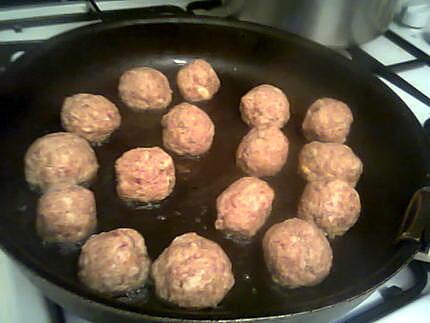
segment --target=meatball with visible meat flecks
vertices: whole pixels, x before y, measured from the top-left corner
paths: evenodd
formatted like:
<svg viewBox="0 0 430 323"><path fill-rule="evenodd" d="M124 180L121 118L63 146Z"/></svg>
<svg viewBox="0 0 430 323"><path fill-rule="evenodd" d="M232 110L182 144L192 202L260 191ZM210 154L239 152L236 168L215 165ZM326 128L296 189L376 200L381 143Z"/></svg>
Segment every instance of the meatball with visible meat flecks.
<svg viewBox="0 0 430 323"><path fill-rule="evenodd" d="M88 183L95 178L98 168L98 164L96 156L93 150L86 140L72 133L59 132L46 135L35 140L28 149L25 156L25 176L28 183L41 188L44 190L48 188L52 185L63 183L78 184L83 184Z"/></svg>
<svg viewBox="0 0 430 323"><path fill-rule="evenodd" d="M360 200L358 192L346 182L341 180L330 180L314 181L307 184L300 200L298 208L298 216L305 220L313 222L331 238L342 235L354 225L358 219L361 209Z"/></svg>
<svg viewBox="0 0 430 323"><path fill-rule="evenodd" d="M38 202L36 224L37 231L44 241L55 242L78 242L89 236L94 231L97 222L96 215L96 207L94 195L91 191L80 186L68 184L55 186L43 194Z"/></svg>
<svg viewBox="0 0 430 323"><path fill-rule="evenodd" d="M240 109L243 121L252 127L271 126L282 128L289 119L290 115L288 99L282 90L274 86L266 84L262 84L252 89L241 98Z"/></svg>
<svg viewBox="0 0 430 323"><path fill-rule="evenodd" d="M302 125L304 136L311 141L316 140L326 142L344 143L349 133L351 125L353 121L353 116L349 107L343 102L329 98L323 98L317 100L309 107Z"/></svg>
<svg viewBox="0 0 430 323"><path fill-rule="evenodd" d="M278 173L282 168L287 160L289 144L285 135L276 127L262 127L260 128L252 128L242 140L236 153L236 162L239 168L241 168L247 174L258 177L268 176L272 176Z"/></svg>
<svg viewBox="0 0 430 323"><path fill-rule="evenodd" d="M144 238L135 230L121 228L91 236L83 246L79 259L79 270L78 275L81 281L89 288L104 294L113 295L120 295L137 289L144 286L147 280L150 268L150 260L148 256Z"/></svg>
<svg viewBox="0 0 430 323"><path fill-rule="evenodd" d="M120 198L126 201L146 202L154 202L164 200L172 191L175 184L175 167L172 159L165 151L158 147L150 148L136 148L126 152L116 161L115 166L117 181L117 191Z"/></svg>
<svg viewBox="0 0 430 323"><path fill-rule="evenodd" d="M69 132L74 133L95 144L99 144L106 140L120 125L121 121L121 117L117 108L114 104L104 97L99 95L80 93L66 98L63 104L61 115L62 124L65 130Z"/></svg>
<svg viewBox="0 0 430 323"><path fill-rule="evenodd" d="M220 85L220 81L216 73L210 64L206 61L202 59L197 59L182 67L177 74L177 84L180 92L184 99L191 102L197 102L211 99L215 93L219 90Z"/></svg>
<svg viewBox="0 0 430 323"><path fill-rule="evenodd" d="M226 190L225 189L217 199L216 203L217 211L217 218L215 222L216 229L225 231L239 237L249 238L253 237L256 233L264 224L271 211L274 194L273 189L263 180L253 177L244 177L232 183Z"/></svg>
<svg viewBox="0 0 430 323"><path fill-rule="evenodd" d="M306 286L313 286L324 280L329 273L332 265L332 250L329 243L321 230L320 230L313 224L297 218L293 218L274 225L267 231L263 239L263 251L266 264L271 274L273 281L282 286L290 288L294 288Z"/></svg>
<svg viewBox="0 0 430 323"><path fill-rule="evenodd" d="M175 238L170 245L162 253L153 264L152 269L152 274L155 284L155 289L157 296L163 300L185 308L199 309L203 308L214 307L222 300L234 284L234 279L231 267L231 263L227 256L218 244L200 236L195 233L187 233Z"/></svg>
<svg viewBox="0 0 430 323"><path fill-rule="evenodd" d="M355 186L359 179L363 170L363 166L360 160L348 146L337 143L330 143L312 142L305 145L299 154L299 171L306 181L312 181L326 179L341 179Z"/></svg>
<svg viewBox="0 0 430 323"><path fill-rule="evenodd" d="M172 99L172 92L167 77L159 71L148 67L140 67L131 69L125 72L120 78L118 90L122 101L129 107L137 111L165 109L170 103Z"/></svg>
<svg viewBox="0 0 430 323"><path fill-rule="evenodd" d="M198 156L206 152L210 149L213 139L215 128L209 116L204 111L193 105L186 103L181 103L173 108L162 118L163 134L163 143L165 148L180 155Z"/></svg>

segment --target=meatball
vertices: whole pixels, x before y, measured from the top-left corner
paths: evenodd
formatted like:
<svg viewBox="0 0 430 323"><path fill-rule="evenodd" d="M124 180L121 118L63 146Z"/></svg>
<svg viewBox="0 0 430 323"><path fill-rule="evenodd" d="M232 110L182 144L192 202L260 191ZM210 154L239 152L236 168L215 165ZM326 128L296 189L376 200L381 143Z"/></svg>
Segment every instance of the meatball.
<svg viewBox="0 0 430 323"><path fill-rule="evenodd" d="M289 104L287 97L279 88L267 84L263 84L252 89L241 98L240 109L243 121L252 127L271 126L282 128L286 123L290 117Z"/></svg>
<svg viewBox="0 0 430 323"><path fill-rule="evenodd" d="M150 260L148 256L144 238L135 230L122 228L94 235L83 245L78 264L79 270L78 275L81 281L89 288L104 294L117 295L123 294L137 289L143 286L147 280L150 268Z"/></svg>
<svg viewBox="0 0 430 323"><path fill-rule="evenodd" d="M316 140L326 142L344 143L349 133L351 125L353 121L353 116L349 107L343 102L329 98L322 98L314 102L310 107L307 112L302 126L305 137L311 141Z"/></svg>
<svg viewBox="0 0 430 323"><path fill-rule="evenodd" d="M172 99L172 92L167 78L160 71L146 67L139 67L126 71L121 77L119 83L119 94L123 102L128 106L136 111L153 110L166 108L170 103Z"/></svg>
<svg viewBox="0 0 430 323"><path fill-rule="evenodd" d="M177 74L177 84L180 92L184 99L191 102L197 102L211 99L215 93L219 90L220 84L220 80L210 64L202 59L197 59L192 62L182 67Z"/></svg>
<svg viewBox="0 0 430 323"><path fill-rule="evenodd" d="M311 142L303 147L299 155L299 171L307 181L312 181L324 179L328 180L337 178L345 181L355 186L359 179L363 170L363 166L360 160L348 146L337 143L329 143Z"/></svg>
<svg viewBox="0 0 430 323"><path fill-rule="evenodd" d="M267 231L263 239L263 249L265 261L274 282L288 288L293 288L316 285L326 278L330 271L332 264L332 250L329 243L322 232L313 224L297 218L293 218L274 225Z"/></svg>
<svg viewBox="0 0 430 323"><path fill-rule="evenodd" d="M214 132L214 125L209 117L204 111L193 105L186 103L178 104L167 114L162 118L163 134L163 143L166 148L180 155L198 156L206 152L210 149L213 140Z"/></svg>
<svg viewBox="0 0 430 323"><path fill-rule="evenodd" d="M95 153L86 140L74 134L62 132L58 132L43 136L34 141L27 151L25 157L25 176L28 183L46 190L50 185L62 183L80 184L89 182L95 178L98 168L98 164Z"/></svg>
<svg viewBox="0 0 430 323"><path fill-rule="evenodd" d="M265 222L271 211L274 194L273 189L263 180L253 177L244 177L232 183L216 200L217 212L217 218L215 222L216 229L225 231L239 237L252 238Z"/></svg>
<svg viewBox="0 0 430 323"><path fill-rule="evenodd" d="M187 233L175 238L168 248L167 247L153 264L152 269L152 274L155 284L155 289L157 296L163 300L185 308L192 308L197 309L211 307L215 307L225 296L234 284L234 279L231 268L231 263L227 256L219 245L194 233Z"/></svg>
<svg viewBox="0 0 430 323"><path fill-rule="evenodd" d="M160 201L167 197L173 190L175 183L175 170L173 160L165 151L158 147L150 148L136 148L126 152L116 161L115 165L117 180L117 191L120 198L127 201L145 202L143 203Z"/></svg>
<svg viewBox="0 0 430 323"><path fill-rule="evenodd" d="M92 143L99 144L106 140L120 125L121 121L121 117L117 108L114 104L102 96L82 93L71 96L65 99L61 113L61 118L62 124L65 130L76 134L86 139Z"/></svg>
<svg viewBox="0 0 430 323"><path fill-rule="evenodd" d="M90 190L76 185L65 184L54 187L43 194L38 203L36 225L38 234L46 241L59 242L77 242L89 236L94 230L96 226L96 207L94 195Z"/></svg>
<svg viewBox="0 0 430 323"><path fill-rule="evenodd" d="M334 179L336 180L328 180L316 181L308 183L299 202L298 211L298 216L305 220L313 222L330 237L342 235L354 225L358 219L361 208L359 195L355 189L346 182L342 180Z"/></svg>
<svg viewBox="0 0 430 323"><path fill-rule="evenodd" d="M236 162L239 168L241 168L247 174L258 177L267 176L273 176L281 170L287 159L289 144L287 137L276 127L262 127L260 128L252 128L242 140L236 153Z"/></svg>

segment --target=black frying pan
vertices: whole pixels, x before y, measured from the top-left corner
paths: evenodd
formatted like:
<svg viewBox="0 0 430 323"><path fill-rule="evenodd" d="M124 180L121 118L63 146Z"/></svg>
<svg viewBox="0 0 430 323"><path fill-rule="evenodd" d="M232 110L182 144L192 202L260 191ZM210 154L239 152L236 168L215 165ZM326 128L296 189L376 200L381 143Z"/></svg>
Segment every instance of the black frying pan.
<svg viewBox="0 0 430 323"><path fill-rule="evenodd" d="M202 319L287 318L325 320L352 307L409 261L419 247L419 243L409 240L398 242L404 211L413 193L425 184L430 164L427 139L420 125L400 99L377 80L332 51L294 36L257 25L213 19L191 18L163 18L142 21L92 25L53 38L37 50L25 55L9 68L0 81L0 120L2 157L0 161L1 194L0 241L5 250L23 264L30 277L50 298L86 317L106 321L125 319ZM122 126L105 145L95 148L100 164L98 179L92 187L96 195L98 214L98 231L106 231L120 227L132 227L142 233L146 240L151 258L155 259L174 237L185 232L194 231L219 243L231 259L236 279L236 285L216 309L193 311L167 306L155 298L152 286L131 297L107 298L89 291L76 279L78 248L43 245L34 230L35 208L38 194L28 188L23 175L23 155L32 141L45 134L61 130L59 115L63 98L79 92L102 94L117 104L123 117ZM305 182L297 175L297 155L304 142L300 127L306 109L314 100L324 96L332 97L348 102L356 118L348 142L364 163L364 173L357 187L362 199L363 210L358 223L344 236L331 241L334 253L334 267L327 279L316 287L283 290L271 282L262 258L261 239L268 226L293 216ZM177 172L177 185L172 196L152 210L132 209L121 202L115 194L114 160L129 148L161 145L160 113L134 113L120 102L117 92L118 77L128 68L142 65L157 68L167 75L174 90L174 104L181 102L175 83L175 75L182 63L198 57L205 58L214 66L222 82L221 89L213 100L198 105L210 115L216 126L215 140L210 153L199 160L189 160L175 157ZM286 167L280 174L268 180L276 192L273 212L266 224L249 245L240 245L224 238L222 234L214 230L216 196L229 184L243 175L235 166L234 156L237 145L249 129L240 119L238 107L240 97L251 88L261 83L270 83L284 89L291 103L292 117L284 130L290 141L290 153ZM422 227L402 235L418 240Z"/></svg>

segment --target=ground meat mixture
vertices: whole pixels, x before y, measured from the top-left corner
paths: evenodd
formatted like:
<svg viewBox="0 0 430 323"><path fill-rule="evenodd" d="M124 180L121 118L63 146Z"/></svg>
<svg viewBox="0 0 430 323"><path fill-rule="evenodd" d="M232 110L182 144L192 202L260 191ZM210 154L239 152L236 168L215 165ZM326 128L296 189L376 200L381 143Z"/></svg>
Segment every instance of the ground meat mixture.
<svg viewBox="0 0 430 323"><path fill-rule="evenodd" d="M289 103L287 97L279 88L267 84L263 84L256 87L251 90L241 98L240 109L243 121L247 123L250 127L271 126L282 128L290 118Z"/></svg>
<svg viewBox="0 0 430 323"><path fill-rule="evenodd" d="M326 278L330 271L332 264L332 250L322 231L317 228L314 224L295 218L273 225L266 233L263 240L263 250L266 263L274 281L282 286L293 288L316 285Z"/></svg>
<svg viewBox="0 0 430 323"><path fill-rule="evenodd" d="M217 206L217 218L215 222L216 229L225 231L239 237L252 238L265 222L271 211L274 197L274 190L264 181L254 177L244 177L232 183L226 190L225 189L217 199L216 208Z"/></svg>
<svg viewBox="0 0 430 323"><path fill-rule="evenodd" d="M354 225L358 219L361 208L359 195L355 189L348 183L341 180L336 179L334 180L328 180L316 181L308 183L299 202L298 211L298 216L305 220L312 221L330 237L342 235Z"/></svg>
<svg viewBox="0 0 430 323"><path fill-rule="evenodd" d="M111 134L120 126L121 121L121 117L117 108L114 104L102 96L82 93L66 98L64 102L61 113L61 119L64 129L80 136L95 144L99 144L108 139Z"/></svg>
<svg viewBox="0 0 430 323"><path fill-rule="evenodd" d="M242 140L236 153L236 162L239 168L246 173L252 176L260 177L265 176L272 176L278 173L282 168L287 160L289 144L288 140L284 134L276 127L263 127L259 128L252 128Z"/></svg>
<svg viewBox="0 0 430 323"><path fill-rule="evenodd" d="M152 267L152 274L155 284L155 289L157 296L163 300L181 307L186 308L199 309L217 306L232 287L234 284L234 277L232 273L231 262L219 245L194 233L187 233L175 238L168 248L167 247L154 263Z"/></svg>
<svg viewBox="0 0 430 323"><path fill-rule="evenodd" d="M115 166L117 181L117 191L120 198L127 201L145 202L143 203L160 201L167 197L173 190L175 183L175 167L172 159L165 151L158 147L150 148L136 148L126 152L116 161Z"/></svg>
<svg viewBox="0 0 430 323"><path fill-rule="evenodd" d="M211 99L220 87L220 81L215 71L209 63L202 59L197 59L187 64L180 69L177 75L177 84L180 92L184 99L191 102L197 102Z"/></svg>
<svg viewBox="0 0 430 323"><path fill-rule="evenodd" d="M53 242L77 242L89 236L95 229L97 221L96 216L96 207L94 195L91 191L80 186L68 184L63 184L52 188L43 194L38 203L36 225L38 234L46 241Z"/></svg>
<svg viewBox="0 0 430 323"><path fill-rule="evenodd" d="M163 144L165 148L178 154L179 155L197 156L203 154L209 150L212 144L215 128L209 116L204 111L193 105L186 103L181 103L172 109L162 118L163 134Z"/></svg>
<svg viewBox="0 0 430 323"><path fill-rule="evenodd" d="M27 182L32 185L45 189L52 185L63 183L78 184L88 183L95 178L98 168L98 164L95 153L86 140L74 134L62 132L48 134L39 138L31 144L25 156L25 174Z"/></svg>
<svg viewBox="0 0 430 323"><path fill-rule="evenodd" d="M329 180L338 178L343 180L355 186L359 179L363 170L363 166L360 160L348 146L337 143L331 143L311 142L303 147L299 155L299 171L304 178L308 181L312 181L325 179Z"/></svg>
<svg viewBox="0 0 430 323"><path fill-rule="evenodd" d="M172 99L172 92L167 78L160 71L146 67L139 67L126 71L121 77L119 83L119 95L124 103L131 108L137 111L164 109L169 105Z"/></svg>
<svg viewBox="0 0 430 323"><path fill-rule="evenodd" d="M78 275L80 279L85 285L91 289L105 294L116 295L124 294L142 287L146 283L150 268L150 260L148 256L144 238L136 231L132 229L118 229L94 235L83 245L79 260L79 271Z"/></svg>
<svg viewBox="0 0 430 323"><path fill-rule="evenodd" d="M306 138L311 141L316 140L326 142L344 143L349 133L351 125L353 121L353 116L349 107L343 102L329 98L322 98L314 102L307 111L303 124L303 132Z"/></svg>

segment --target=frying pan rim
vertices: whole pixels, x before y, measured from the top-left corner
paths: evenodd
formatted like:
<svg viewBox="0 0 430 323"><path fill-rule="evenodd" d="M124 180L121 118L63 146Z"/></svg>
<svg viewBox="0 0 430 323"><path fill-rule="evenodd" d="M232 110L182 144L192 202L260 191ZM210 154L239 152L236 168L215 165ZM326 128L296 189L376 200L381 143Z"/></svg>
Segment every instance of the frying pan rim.
<svg viewBox="0 0 430 323"><path fill-rule="evenodd" d="M12 75L18 70L24 67L38 57L42 56L52 48L60 45L68 40L83 36L87 33L93 33L127 26L153 24L175 24L180 23L184 24L207 25L232 28L260 33L282 40L293 40L303 47L318 50L321 56L330 56L333 61L347 66L359 75L365 75L371 78L374 85L384 89L385 93L393 100L397 102L397 107L407 114L409 119L414 121L421 131L421 139L428 143L430 142L415 116L399 97L379 79L372 75L365 73L337 52L318 44L281 30L248 22L235 21L211 17L203 17L168 17L118 21L106 23L100 22L80 27L53 37L41 45L36 52L27 52L9 66L0 78L0 83L7 83L8 75ZM170 320L196 319L185 314L180 318L168 316L164 318L159 316L148 315L137 311L125 309L121 304L109 305L110 301L94 296L81 296L83 293L63 282L60 282L48 272L42 268L36 268L26 260L26 256L11 244L5 241L0 234L0 247L20 263L30 272L38 277L76 297L84 298L84 300L109 311L120 311L143 319L164 321L167 317ZM220 313L220 316L229 317L218 321L229 321L233 320L243 322L250 320L276 319L289 318L306 313L321 311L335 306L339 303L352 301L372 291L389 279L405 266L413 257L420 244L410 242L405 242L402 247L410 254L406 257L401 255L400 249L392 259L402 259L402 264L380 282L364 290L353 296L335 303L320 307L298 312L277 315L240 318L227 316ZM424 152L423 156L430 162L430 153Z"/></svg>

